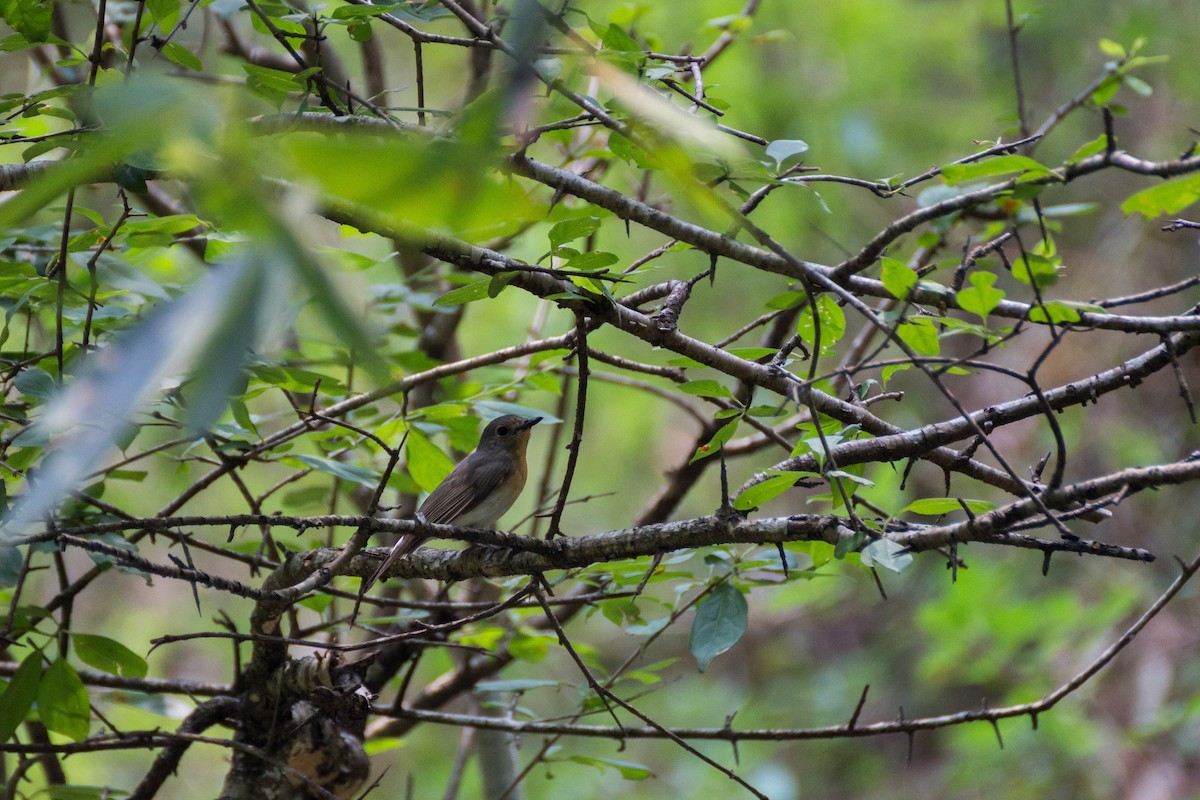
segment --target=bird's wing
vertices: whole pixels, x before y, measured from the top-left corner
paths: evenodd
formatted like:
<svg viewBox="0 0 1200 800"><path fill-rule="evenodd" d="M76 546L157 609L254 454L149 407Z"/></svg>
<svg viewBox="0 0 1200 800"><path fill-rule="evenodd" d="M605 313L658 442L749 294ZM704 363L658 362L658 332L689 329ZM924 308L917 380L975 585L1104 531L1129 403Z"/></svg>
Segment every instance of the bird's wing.
<svg viewBox="0 0 1200 800"><path fill-rule="evenodd" d="M451 473L428 497L419 509L419 513L427 522L450 524L456 519L469 512L511 477L514 467L509 459L490 459L482 460L469 457L457 465Z"/></svg>

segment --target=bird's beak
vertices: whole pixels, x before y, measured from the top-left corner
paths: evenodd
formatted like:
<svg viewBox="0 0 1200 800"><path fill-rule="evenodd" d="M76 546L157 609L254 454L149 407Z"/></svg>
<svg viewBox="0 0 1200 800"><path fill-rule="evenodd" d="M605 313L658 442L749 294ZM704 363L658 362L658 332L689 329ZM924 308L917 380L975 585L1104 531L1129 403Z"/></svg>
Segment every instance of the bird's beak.
<svg viewBox="0 0 1200 800"><path fill-rule="evenodd" d="M526 419L518 428L517 431L522 431L527 430L531 428L538 423L543 419L540 417Z"/></svg>

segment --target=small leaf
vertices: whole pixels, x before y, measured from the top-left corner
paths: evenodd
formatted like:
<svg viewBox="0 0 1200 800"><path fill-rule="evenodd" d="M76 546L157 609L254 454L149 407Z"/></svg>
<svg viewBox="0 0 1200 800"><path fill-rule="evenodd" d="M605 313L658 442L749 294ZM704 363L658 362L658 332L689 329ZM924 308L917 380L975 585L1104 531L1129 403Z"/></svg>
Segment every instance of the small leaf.
<svg viewBox="0 0 1200 800"><path fill-rule="evenodd" d="M846 324L844 311L832 296L826 294L819 296L816 300L817 313L820 324L820 346L825 349L835 344L844 335ZM803 340L815 345L817 333L811 306L801 312L797 325L797 332Z"/></svg>
<svg viewBox="0 0 1200 800"><path fill-rule="evenodd" d="M596 756L574 755L567 757L569 761L599 768L608 767L618 770L623 778L627 780L644 780L654 776L653 770L641 764Z"/></svg>
<svg viewBox="0 0 1200 800"><path fill-rule="evenodd" d="M776 163L777 168L782 166L787 159L803 154L809 150L809 145L803 140L780 139L770 142L766 147L766 155L773 159Z"/></svg>
<svg viewBox="0 0 1200 800"><path fill-rule="evenodd" d="M881 279L885 287L895 298L903 300L907 298L909 291L917 284L918 278L917 272L903 262L893 258L883 257L881 261Z"/></svg>
<svg viewBox="0 0 1200 800"><path fill-rule="evenodd" d="M715 380L695 380L680 385L679 388L682 392L692 395L704 397L711 397L734 398L729 389Z"/></svg>
<svg viewBox="0 0 1200 800"><path fill-rule="evenodd" d="M47 729L65 736L77 742L83 741L88 736L91 715L88 696L85 686L75 670L66 660L60 658L54 661L46 671L39 685L37 702L39 717Z"/></svg>
<svg viewBox="0 0 1200 800"><path fill-rule="evenodd" d="M736 431L741 418L739 416L720 428L707 443L698 448L688 463L693 463L716 453L730 440Z"/></svg>
<svg viewBox="0 0 1200 800"><path fill-rule="evenodd" d="M523 692L538 688L551 687L557 687L563 685L560 681L537 679L513 679L509 680L485 681L477 683L475 689L486 692Z"/></svg>
<svg viewBox="0 0 1200 800"><path fill-rule="evenodd" d="M1062 301L1048 301L1040 305L1030 308L1028 316L1030 321L1043 323L1058 324L1078 322L1080 318L1079 311Z"/></svg>
<svg viewBox="0 0 1200 800"><path fill-rule="evenodd" d="M861 560L863 565L869 567L878 565L897 573L901 572L913 562L913 556L906 548L887 538L879 538L867 545L861 552Z"/></svg>
<svg viewBox="0 0 1200 800"><path fill-rule="evenodd" d="M22 394L44 400L49 399L55 392L57 388L54 379L42 369L30 368L19 373L13 381L14 385Z"/></svg>
<svg viewBox="0 0 1200 800"><path fill-rule="evenodd" d="M421 489L430 492L440 484L454 468L454 462L417 428L410 428L406 446L406 454L409 474Z"/></svg>
<svg viewBox="0 0 1200 800"><path fill-rule="evenodd" d="M547 234L552 249L556 249L569 242L589 236L599 229L601 221L599 217L589 216L565 220L554 225Z"/></svg>
<svg viewBox="0 0 1200 800"><path fill-rule="evenodd" d="M305 454L288 455L287 460L294 460L304 465L347 481L373 488L379 483L380 474L374 470L359 466L321 457Z"/></svg>
<svg viewBox="0 0 1200 800"><path fill-rule="evenodd" d="M618 262L619 258L616 254L603 251L590 251L571 258L562 266L566 269L582 271L596 271L604 269Z"/></svg>
<svg viewBox="0 0 1200 800"><path fill-rule="evenodd" d="M42 653L36 649L24 658L0 695L0 741L8 741L13 735L20 724L25 721L37 696L41 673Z"/></svg>
<svg viewBox="0 0 1200 800"><path fill-rule="evenodd" d="M1128 197L1121 205L1121 210L1126 214L1140 213L1148 219L1161 215L1173 215L1200 199L1200 174L1167 181L1151 187Z"/></svg>
<svg viewBox="0 0 1200 800"><path fill-rule="evenodd" d="M194 71L202 71L203 65L199 58L186 47L176 42L172 41L165 43L161 49L163 56L174 63L186 69Z"/></svg>
<svg viewBox="0 0 1200 800"><path fill-rule="evenodd" d="M961 499L960 505L960 498L927 498L914 501L900 511L929 516L939 516L944 514L962 510L963 503L973 513L984 513L995 508L994 504L983 500Z"/></svg>
<svg viewBox="0 0 1200 800"><path fill-rule="evenodd" d="M898 327L896 335L918 355L938 355L940 351L940 345L936 328L930 320L920 317L907 320Z"/></svg>
<svg viewBox="0 0 1200 800"><path fill-rule="evenodd" d="M696 660L699 671L703 672L715 657L731 648L745 632L748 622L748 606L742 593L727 583L722 583L714 588L701 602L697 610L689 638L689 648Z"/></svg>
<svg viewBox="0 0 1200 800"><path fill-rule="evenodd" d="M796 307L806 302L807 298L806 293L799 291L787 291L773 297L765 303L765 308L769 310L784 310Z"/></svg>
<svg viewBox="0 0 1200 800"><path fill-rule="evenodd" d="M972 286L959 291L956 297L959 306L964 310L978 315L986 322L987 316L1000 302L1006 294L1001 290L992 288L998 277L991 272L977 271L968 276Z"/></svg>
<svg viewBox="0 0 1200 800"><path fill-rule="evenodd" d="M735 510L746 511L760 506L791 489L801 478L813 474L805 472L782 472L747 489L738 496L733 504Z"/></svg>
<svg viewBox="0 0 1200 800"><path fill-rule="evenodd" d="M1067 164L1073 164L1086 158L1102 151L1107 147L1108 141L1108 137L1104 134L1101 135L1078 148L1067 160Z"/></svg>
<svg viewBox="0 0 1200 800"><path fill-rule="evenodd" d="M1013 261L1012 268L1012 273L1015 278L1023 283L1035 285L1039 288L1046 288L1054 285L1058 279L1058 267L1060 263L1060 259L1037 254L1031 252Z"/></svg>
<svg viewBox="0 0 1200 800"><path fill-rule="evenodd" d="M1136 93L1144 97L1150 97L1153 93L1153 88L1146 82L1132 75L1124 75L1124 84Z"/></svg>
<svg viewBox="0 0 1200 800"><path fill-rule="evenodd" d="M1013 173L1031 173L1037 176L1054 175L1050 169L1031 158L1019 155L1008 155L968 164L949 164L941 167L942 174L947 183L954 185L977 179Z"/></svg>
<svg viewBox="0 0 1200 800"><path fill-rule="evenodd" d="M145 660L119 642L104 636L74 633L70 636L75 645L76 654L85 664L110 674L138 678L146 677L148 666Z"/></svg>
<svg viewBox="0 0 1200 800"><path fill-rule="evenodd" d="M487 296L490 298L496 298L521 272L513 270L499 273L492 277L487 288ZM435 305L441 302L445 296L435 301Z"/></svg>
<svg viewBox="0 0 1200 800"><path fill-rule="evenodd" d="M489 296L489 290L493 282L494 278L486 278L465 285L443 294L434 301L434 305L457 305L482 299Z"/></svg>

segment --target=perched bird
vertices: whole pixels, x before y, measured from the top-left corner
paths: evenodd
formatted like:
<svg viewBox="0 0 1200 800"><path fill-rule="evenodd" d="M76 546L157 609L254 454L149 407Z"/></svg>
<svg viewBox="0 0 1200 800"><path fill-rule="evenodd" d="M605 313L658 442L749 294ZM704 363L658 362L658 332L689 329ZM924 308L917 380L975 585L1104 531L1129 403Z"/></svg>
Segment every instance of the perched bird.
<svg viewBox="0 0 1200 800"><path fill-rule="evenodd" d="M431 523L451 524L460 527L492 530L517 499L525 484L527 475L526 451L532 427L541 421L542 417L528 418L510 414L495 418L484 428L478 447L457 465L442 483L438 485L419 508L416 518ZM429 537L407 534L399 540L382 563L364 583L360 591L364 592L400 558L416 550Z"/></svg>

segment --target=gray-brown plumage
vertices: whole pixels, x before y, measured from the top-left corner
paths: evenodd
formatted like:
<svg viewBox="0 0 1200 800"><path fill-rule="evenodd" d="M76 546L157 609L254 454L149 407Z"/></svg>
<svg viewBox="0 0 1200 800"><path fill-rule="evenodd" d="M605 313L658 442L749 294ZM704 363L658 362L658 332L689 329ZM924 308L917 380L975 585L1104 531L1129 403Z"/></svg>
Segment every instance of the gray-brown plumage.
<svg viewBox="0 0 1200 800"><path fill-rule="evenodd" d="M490 530L495 529L499 519L512 506L524 487L527 475L526 450L532 428L541 418L526 418L516 415L504 415L493 420L484 429L478 447L457 465L441 484L428 496L417 512L417 518L427 522ZM416 550L428 537L407 534L397 542L382 563L362 586L363 593L400 558Z"/></svg>

